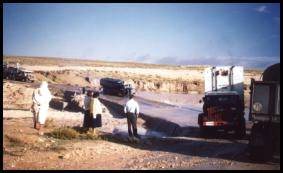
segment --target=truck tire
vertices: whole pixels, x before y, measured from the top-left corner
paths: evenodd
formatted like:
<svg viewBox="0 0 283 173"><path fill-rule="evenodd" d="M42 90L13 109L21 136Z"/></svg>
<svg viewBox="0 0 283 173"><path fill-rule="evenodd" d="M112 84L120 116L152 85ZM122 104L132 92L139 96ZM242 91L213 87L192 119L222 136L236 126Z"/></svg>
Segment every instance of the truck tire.
<svg viewBox="0 0 283 173"><path fill-rule="evenodd" d="M200 137L207 137L208 132L206 131L208 131L207 128L208 127L203 126L203 118L204 114L202 113L201 112L198 116L198 121L200 133Z"/></svg>
<svg viewBox="0 0 283 173"><path fill-rule="evenodd" d="M198 122L199 126L202 126L204 113L200 113L198 116Z"/></svg>
<svg viewBox="0 0 283 173"><path fill-rule="evenodd" d="M208 135L208 131L207 127L201 125L200 128L200 137L207 137Z"/></svg>
<svg viewBox="0 0 283 173"><path fill-rule="evenodd" d="M217 128L212 126L200 126L200 137L207 138L213 138L217 137Z"/></svg>
<svg viewBox="0 0 283 173"><path fill-rule="evenodd" d="M272 155L272 149L273 143L268 132L268 126L267 128L264 124L256 123L258 124L254 124L251 131L251 134L249 142L249 147L250 157L252 160L259 161L266 161L270 159ZM257 144L256 140L257 141L262 141L262 144Z"/></svg>
<svg viewBox="0 0 283 173"><path fill-rule="evenodd" d="M237 139L241 139L245 137L246 135L246 130L245 119L243 118L241 118L238 123L238 124L235 128L235 136Z"/></svg>

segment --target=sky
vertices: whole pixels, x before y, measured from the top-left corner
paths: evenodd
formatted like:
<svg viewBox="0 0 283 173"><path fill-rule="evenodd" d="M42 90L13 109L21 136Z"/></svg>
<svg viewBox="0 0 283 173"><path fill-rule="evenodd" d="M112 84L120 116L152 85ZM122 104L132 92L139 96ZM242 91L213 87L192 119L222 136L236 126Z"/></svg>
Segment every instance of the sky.
<svg viewBox="0 0 283 173"><path fill-rule="evenodd" d="M127 4L110 4L104 3L78 4L58 3L54 4L44 3L35 4L3 3L3 55L56 57L75 58L114 61L133 61L147 63L182 65L241 65L252 68L265 68L272 64L280 62L280 3L274 3L223 3L185 3Z"/></svg>

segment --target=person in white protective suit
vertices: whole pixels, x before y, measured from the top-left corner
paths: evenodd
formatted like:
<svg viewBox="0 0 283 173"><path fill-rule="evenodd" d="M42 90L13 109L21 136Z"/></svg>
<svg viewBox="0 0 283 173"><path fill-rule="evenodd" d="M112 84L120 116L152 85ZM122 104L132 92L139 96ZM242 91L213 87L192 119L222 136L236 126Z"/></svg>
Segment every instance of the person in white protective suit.
<svg viewBox="0 0 283 173"><path fill-rule="evenodd" d="M52 96L48 88L48 83L45 81L43 81L39 88L35 89L34 93L33 94L33 107L32 105L34 116L34 126L38 131L39 129L39 134L43 134L42 131L41 131L47 117L49 106L49 102L51 101L52 97Z"/></svg>

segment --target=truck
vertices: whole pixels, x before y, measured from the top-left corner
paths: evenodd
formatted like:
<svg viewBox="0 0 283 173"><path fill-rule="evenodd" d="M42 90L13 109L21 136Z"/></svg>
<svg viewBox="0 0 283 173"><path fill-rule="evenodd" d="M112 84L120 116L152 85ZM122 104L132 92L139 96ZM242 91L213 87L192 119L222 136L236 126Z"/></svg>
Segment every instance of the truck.
<svg viewBox="0 0 283 173"><path fill-rule="evenodd" d="M6 79L8 74L8 67L7 63L4 62L3 65L3 79Z"/></svg>
<svg viewBox="0 0 283 173"><path fill-rule="evenodd" d="M29 70L24 69L20 69L16 74L14 78L15 78L15 80L27 82L34 82L35 80L35 78L33 74L32 74L33 72Z"/></svg>
<svg viewBox="0 0 283 173"><path fill-rule="evenodd" d="M121 79L107 78L104 78L100 79L100 85L101 85L103 90L103 94L109 95L113 95L123 97L127 95L131 94L131 93L133 89L131 85L129 84L124 84L124 81L120 80Z"/></svg>
<svg viewBox="0 0 283 173"><path fill-rule="evenodd" d="M4 63L3 66L3 78L6 79L14 80L18 81L33 82L35 81L35 78L33 74L32 75L32 71L21 68L17 68L12 66L7 65L9 64Z"/></svg>
<svg viewBox="0 0 283 173"><path fill-rule="evenodd" d="M244 79L242 66L219 66L215 67L210 67L206 68L204 72L205 86L205 92L204 96L200 102L203 102L203 111L198 116L198 124L200 128L200 136L207 136L210 132L215 131L221 129L226 132L233 131L236 138L243 138L246 134L246 128L244 114L244 98L243 83Z"/></svg>
<svg viewBox="0 0 283 173"><path fill-rule="evenodd" d="M100 81L100 85L101 85L103 90L103 94L108 95L113 95L123 97L128 95L131 94L131 93L133 89L131 85L129 84L124 84L124 81L120 80L121 79L107 78L101 78Z"/></svg>
<svg viewBox="0 0 283 173"><path fill-rule="evenodd" d="M249 140L249 150L251 159L259 161L266 161L270 159L273 155L280 154L280 63L269 66L269 67L264 70L260 80L251 79L250 90L250 97L249 120L253 122L253 123Z"/></svg>

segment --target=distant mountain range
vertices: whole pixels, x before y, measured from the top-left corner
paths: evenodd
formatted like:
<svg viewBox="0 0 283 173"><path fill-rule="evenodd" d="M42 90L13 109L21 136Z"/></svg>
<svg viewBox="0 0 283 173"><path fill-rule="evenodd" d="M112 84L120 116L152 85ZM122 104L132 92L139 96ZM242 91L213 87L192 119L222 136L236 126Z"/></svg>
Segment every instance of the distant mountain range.
<svg viewBox="0 0 283 173"><path fill-rule="evenodd" d="M91 58L74 58L52 57L41 57L25 56L5 55L2 57L14 57L21 58L19 57L28 58L54 58L64 60L90 61L94 60L114 62L130 62L143 63L161 65L166 65L189 66L218 66L225 65L229 66L233 65L244 66L244 68L251 69L258 69L263 70L269 66L278 63L280 63L280 59L275 57L237 57L239 58L231 57L211 57L189 58L187 59L183 58L181 59L177 57L172 57L154 58L149 55L136 57L132 58L125 58L123 57L117 58L110 57L97 59Z"/></svg>
<svg viewBox="0 0 283 173"><path fill-rule="evenodd" d="M185 59L179 60L178 58L174 57L166 57L158 60L153 63L165 64L184 65L209 65L214 66L225 65L229 66L232 65L236 65L243 66L246 68L264 69L271 65L278 63L280 63L280 59L278 58L270 57L272 58L264 57L251 57L245 58L241 57L237 58L227 57L217 57L201 58Z"/></svg>

